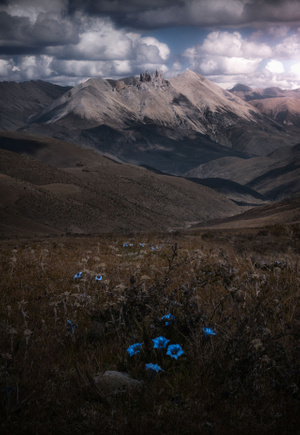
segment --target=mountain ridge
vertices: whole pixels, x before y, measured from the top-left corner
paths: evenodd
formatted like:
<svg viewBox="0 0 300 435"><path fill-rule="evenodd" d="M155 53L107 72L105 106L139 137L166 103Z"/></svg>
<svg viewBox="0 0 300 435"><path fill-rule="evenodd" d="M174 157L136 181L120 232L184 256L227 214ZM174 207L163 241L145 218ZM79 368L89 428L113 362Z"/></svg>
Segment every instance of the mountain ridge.
<svg viewBox="0 0 300 435"><path fill-rule="evenodd" d="M84 146L92 146L103 153L108 152L123 161L140 165L149 165L158 170L179 175L200 164L213 159L228 156L252 157L256 155L263 155L276 149L283 143L289 146L294 139L282 125L263 115L261 111L197 73L188 70L181 75L168 80L164 80L162 72L141 74L140 78L130 78L117 81L107 79L93 78L73 88L54 101L40 113L30 118L30 122L21 128L24 132L68 140Z"/></svg>

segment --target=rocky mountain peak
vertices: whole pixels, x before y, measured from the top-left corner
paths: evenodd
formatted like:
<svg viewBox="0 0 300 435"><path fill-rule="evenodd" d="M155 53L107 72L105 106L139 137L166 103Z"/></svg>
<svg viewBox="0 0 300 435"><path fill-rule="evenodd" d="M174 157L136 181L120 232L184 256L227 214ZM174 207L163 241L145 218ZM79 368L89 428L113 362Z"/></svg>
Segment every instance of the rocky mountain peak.
<svg viewBox="0 0 300 435"><path fill-rule="evenodd" d="M155 87L158 86L162 86L167 84L167 82L164 78L164 75L162 70L156 70L156 72L151 74L149 71L140 74L139 84L144 84L142 83L151 84Z"/></svg>

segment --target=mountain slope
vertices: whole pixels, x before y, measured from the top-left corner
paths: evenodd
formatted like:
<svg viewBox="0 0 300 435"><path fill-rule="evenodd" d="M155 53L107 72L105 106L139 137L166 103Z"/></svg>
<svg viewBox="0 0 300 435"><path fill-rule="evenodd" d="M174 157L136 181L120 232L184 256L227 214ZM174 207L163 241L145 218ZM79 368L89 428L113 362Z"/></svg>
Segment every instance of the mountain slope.
<svg viewBox="0 0 300 435"><path fill-rule="evenodd" d="M268 98L256 100L252 100L251 104L267 115L269 116L278 122L288 126L295 126L300 127L300 92L299 94L299 98L288 97Z"/></svg>
<svg viewBox="0 0 300 435"><path fill-rule="evenodd" d="M291 196L300 192L300 178L299 174L300 160L300 143L291 147L282 147L265 156L246 159L232 157L217 159L213 161L195 168L185 175L190 178L220 178L237 182L253 189L257 192L263 195L266 199L273 200Z"/></svg>
<svg viewBox="0 0 300 435"><path fill-rule="evenodd" d="M178 177L156 174L145 169L126 164L120 164L98 154L94 151L83 149L75 145L57 140L26 136L15 133L6 134L2 133L0 137L0 193L2 206L0 213L0 232L2 236L9 235L57 234L70 233L97 233L139 231L164 231L179 227L185 227L194 222L238 213L241 209L232 202L210 189Z"/></svg>
<svg viewBox="0 0 300 435"><path fill-rule="evenodd" d="M188 70L180 76L166 81L159 71L155 75L145 74L138 78L125 79L121 81L92 79L72 89L55 101L37 116L33 116L24 130L29 133L55 137L68 140L81 145L93 146L102 152L109 153L125 161L142 165L149 165L161 171L181 174L198 165L214 159L229 156L246 157L265 154L284 144L290 145L291 139L280 125L266 117L258 110L241 99L215 85L200 75Z"/></svg>
<svg viewBox="0 0 300 435"><path fill-rule="evenodd" d="M12 82L0 82L0 130L10 131L14 131L23 126L29 117L39 112L48 106L66 92L71 87L63 87L39 80L20 83Z"/></svg>
<svg viewBox="0 0 300 435"><path fill-rule="evenodd" d="M265 228L268 226L278 225L280 230L280 226L287 224L300 224L300 197L290 199L281 201L272 204L254 208L236 216L228 218L213 221L206 223L197 224L193 227L204 227L230 229L237 228L235 229L256 228Z"/></svg>
<svg viewBox="0 0 300 435"><path fill-rule="evenodd" d="M257 108L263 113L286 126L291 127L295 126L299 128L300 126L300 88L292 90L284 90L274 87L263 89L252 89L243 85L239 84L230 90L230 92L250 103Z"/></svg>

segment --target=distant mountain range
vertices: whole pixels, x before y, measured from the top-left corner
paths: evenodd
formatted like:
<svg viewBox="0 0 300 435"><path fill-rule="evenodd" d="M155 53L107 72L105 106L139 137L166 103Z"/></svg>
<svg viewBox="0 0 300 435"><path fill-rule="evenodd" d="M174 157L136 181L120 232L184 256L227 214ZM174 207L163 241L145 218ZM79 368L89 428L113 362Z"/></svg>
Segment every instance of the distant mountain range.
<svg viewBox="0 0 300 435"><path fill-rule="evenodd" d="M290 146L297 143L294 132L290 133L281 123L276 122L249 103L229 92L225 91L202 76L189 70L179 76L166 81L158 71L155 75L142 74L140 78L130 77L120 81L99 79L91 79L65 92L57 96L57 87L53 88L53 94L56 98L43 106L36 96L46 92L41 82L31 83L32 91L27 103L26 114L31 110L31 114L21 128L24 132L67 140L82 146L90 146L124 161L140 165L146 165L165 172L181 175L197 166L219 158L233 156L243 158L265 155L284 145ZM3 97L11 108L10 115L14 118L12 103L7 96ZM21 110L15 99L15 113ZM13 130L4 126L0 124L0 129ZM21 111L25 112L23 105Z"/></svg>
<svg viewBox="0 0 300 435"><path fill-rule="evenodd" d="M92 232L167 229L189 226L193 222L202 222L240 213L245 207L260 206L271 201L298 196L300 191L300 89L287 91L276 88L255 89L239 84L229 91L225 91L202 76L189 70L167 81L161 72L116 80L106 79L91 79L75 87L62 87L41 81L20 83L0 82L0 141L1 163L2 232L35 227L39 233Z"/></svg>
<svg viewBox="0 0 300 435"><path fill-rule="evenodd" d="M300 127L300 88L292 90L283 90L276 87L272 87L264 89L253 89L243 85L239 84L230 90L233 94L243 99L251 104L262 112L278 122L290 127L293 126Z"/></svg>

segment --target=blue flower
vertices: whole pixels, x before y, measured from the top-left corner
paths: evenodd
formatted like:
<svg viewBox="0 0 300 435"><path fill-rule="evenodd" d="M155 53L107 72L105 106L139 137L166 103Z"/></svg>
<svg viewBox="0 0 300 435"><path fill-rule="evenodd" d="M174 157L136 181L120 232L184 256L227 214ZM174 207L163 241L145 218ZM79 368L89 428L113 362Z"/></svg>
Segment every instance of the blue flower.
<svg viewBox="0 0 300 435"><path fill-rule="evenodd" d="M134 246L131 242L129 245L129 247L133 247Z"/></svg>
<svg viewBox="0 0 300 435"><path fill-rule="evenodd" d="M94 278L98 281L102 281L102 275L98 275Z"/></svg>
<svg viewBox="0 0 300 435"><path fill-rule="evenodd" d="M139 243L139 245L140 247L144 247L144 244L143 243Z"/></svg>
<svg viewBox="0 0 300 435"><path fill-rule="evenodd" d="M202 328L203 330L203 332L206 337L210 335L216 335L216 333L210 328Z"/></svg>
<svg viewBox="0 0 300 435"><path fill-rule="evenodd" d="M82 276L82 272L79 272L75 274L74 277L75 279L83 277Z"/></svg>
<svg viewBox="0 0 300 435"><path fill-rule="evenodd" d="M165 325L173 324L171 323L175 320L175 316L170 313L166 315L165 314L162 318L161 316L161 320L166 320L165 323Z"/></svg>
<svg viewBox="0 0 300 435"><path fill-rule="evenodd" d="M146 364L146 370L156 371L158 373L160 371L164 371L159 365L150 363L148 364Z"/></svg>
<svg viewBox="0 0 300 435"><path fill-rule="evenodd" d="M68 326L67 324L67 329L73 336L75 332L75 328L76 330L78 327L78 325L74 323L69 320L67 320Z"/></svg>
<svg viewBox="0 0 300 435"><path fill-rule="evenodd" d="M128 247L128 244L127 243L123 243L123 247Z"/></svg>
<svg viewBox="0 0 300 435"><path fill-rule="evenodd" d="M184 354L184 352L179 344L174 344L176 345L169 345L166 354L177 360L177 359L180 355Z"/></svg>
<svg viewBox="0 0 300 435"><path fill-rule="evenodd" d="M157 249L154 245L153 247L152 245L151 250L156 250Z"/></svg>
<svg viewBox="0 0 300 435"><path fill-rule="evenodd" d="M142 347L142 344L144 343L136 343L132 345L127 349L127 353L128 352L130 356L134 355L140 352Z"/></svg>
<svg viewBox="0 0 300 435"><path fill-rule="evenodd" d="M152 339L152 340L154 344L154 348L161 349L165 347L167 347L166 346L170 340L169 340L162 336L156 337L158 338Z"/></svg>

